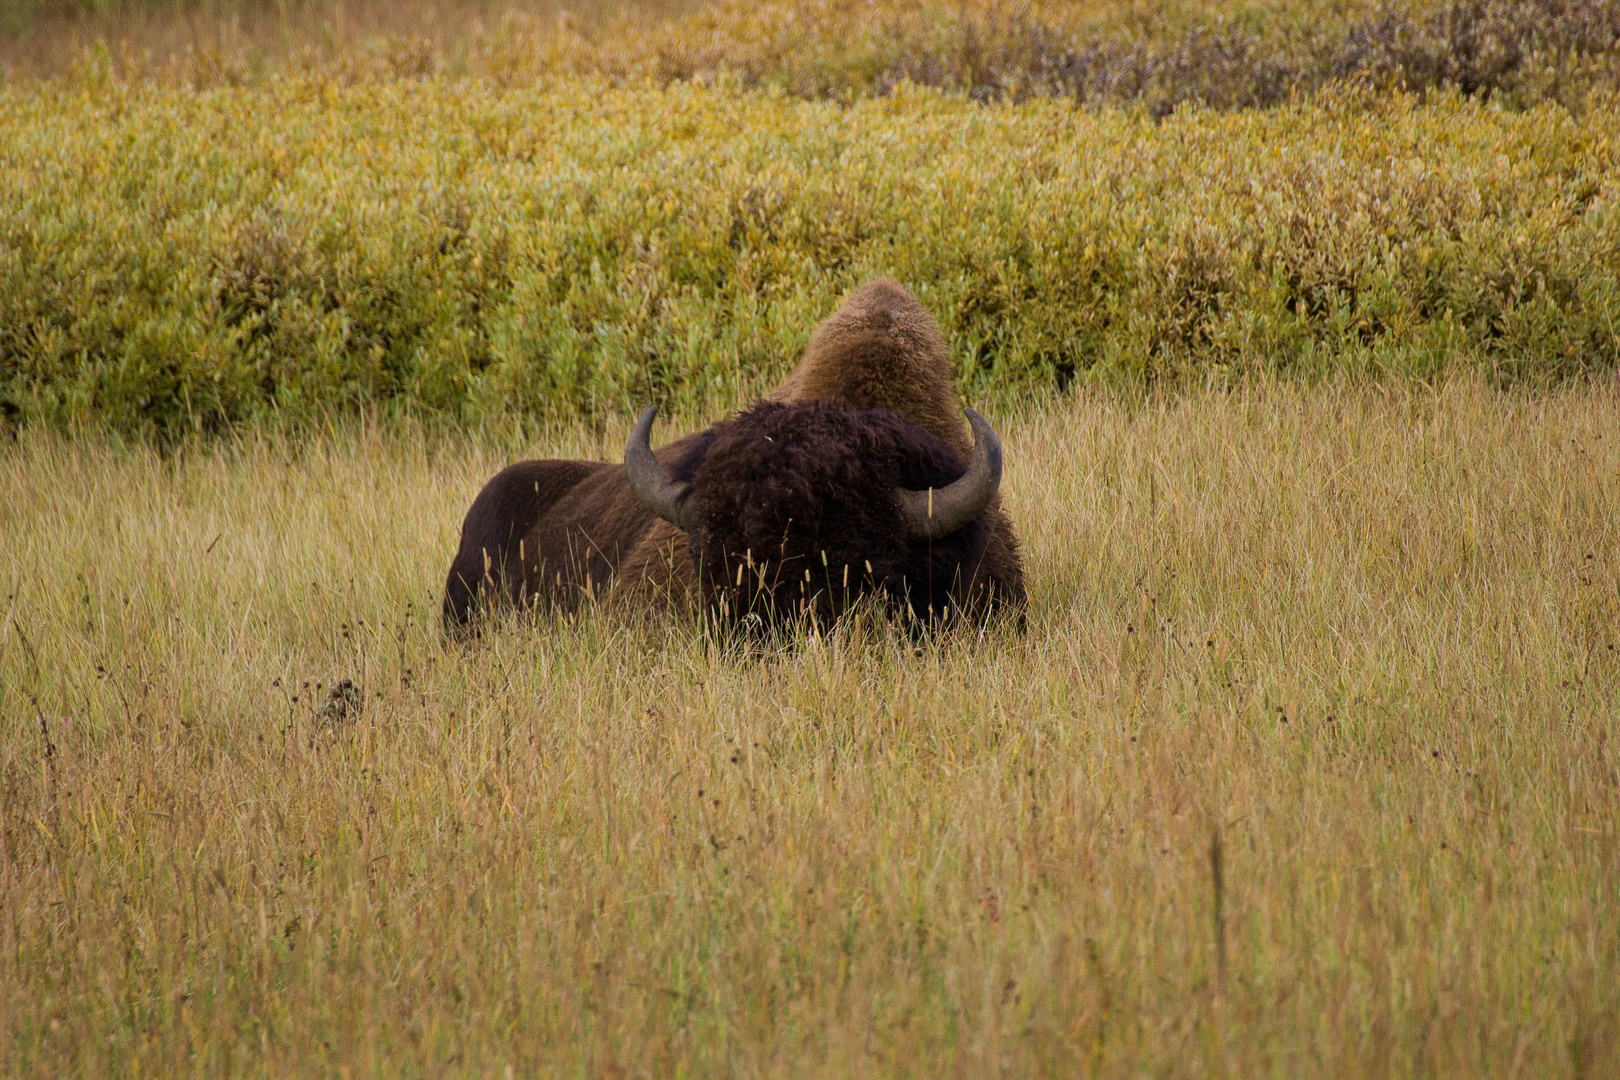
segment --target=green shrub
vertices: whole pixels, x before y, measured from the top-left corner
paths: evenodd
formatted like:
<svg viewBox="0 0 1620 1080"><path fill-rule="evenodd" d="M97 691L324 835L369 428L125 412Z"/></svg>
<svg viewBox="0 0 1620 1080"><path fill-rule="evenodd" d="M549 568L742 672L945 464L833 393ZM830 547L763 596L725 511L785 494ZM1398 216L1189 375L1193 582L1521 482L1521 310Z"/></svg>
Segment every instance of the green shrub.
<svg viewBox="0 0 1620 1080"><path fill-rule="evenodd" d="M1347 78L1414 91L1452 85L1469 94L1501 94L1520 101L1575 100L1595 81L1613 85L1620 34L1620 5L1611 0L1454 0L1444 4L1388 1L1335 11L1322 5L1282 5L1284 14L1261 20L1208 20L1178 27L1161 17L1123 32L1114 29L1073 32L1018 14L964 21L951 37L903 52L890 70L923 84L963 88L980 95L1059 94L1080 100L1142 104L1161 115L1188 101L1221 108L1265 107Z"/></svg>
<svg viewBox="0 0 1620 1080"><path fill-rule="evenodd" d="M724 0L682 19L542 50L547 66L677 79L726 70L806 96L882 92L899 80L966 91L979 98L1059 95L1082 101L1143 106L1161 116L1184 102L1222 108L1265 107L1346 79L1415 91L1446 86L1525 103L1551 99L1573 104L1592 86L1614 86L1620 60L1620 1L1607 0L1284 0L1262 6L1227 2L1051 4L989 0L922 5L863 0ZM533 67L535 51L526 43L513 50L496 49L495 71Z"/></svg>
<svg viewBox="0 0 1620 1080"><path fill-rule="evenodd" d="M657 400L687 412L720 408L782 376L814 326L848 288L880 273L896 276L936 312L952 341L960 386L972 396L1015 395L1077 379L1135 384L1266 371L1397 371L1423 375L1465 364L1504 380L1557 379L1620 359L1620 248L1615 209L1618 114L1598 108L1580 122L1553 105L1516 113L1443 93L1429 99L1338 90L1264 113L1180 110L1163 121L1045 101L989 106L902 85L891 96L842 105L719 86L616 87L593 78L503 90L481 81L404 80L346 86L312 77L201 92L107 81L0 91L0 405L13 422L96 425L168 436L279 415L293 421L362 408L465 420L508 408L583 417Z"/></svg>
<svg viewBox="0 0 1620 1080"><path fill-rule="evenodd" d="M1266 107L1344 80L1415 91L1451 86L1523 107L1547 99L1577 107L1590 91L1620 84L1620 0L1272 0L1262 5L1230 0L1092 0L1086 4L998 0L632 0L571 4L565 16L520 0L24 0L25 7L0 20L0 61L37 74L60 71L88 40L104 39L110 64L120 73L204 85L251 83L279 70L359 81L444 74L487 77L509 84L567 72L662 83L723 75L809 97L881 95L899 81L964 91L980 99L1064 95L1085 103L1128 104L1162 115L1185 102L1217 108ZM38 61L40 41L6 43L9 34L69 36L50 63ZM389 35L384 27L417 27L409 36Z"/></svg>

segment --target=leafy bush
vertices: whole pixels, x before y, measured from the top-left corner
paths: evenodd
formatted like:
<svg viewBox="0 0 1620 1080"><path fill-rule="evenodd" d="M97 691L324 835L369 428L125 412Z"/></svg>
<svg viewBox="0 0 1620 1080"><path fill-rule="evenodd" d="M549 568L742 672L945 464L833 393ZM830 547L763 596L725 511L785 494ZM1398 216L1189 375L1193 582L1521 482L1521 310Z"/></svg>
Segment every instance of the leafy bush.
<svg viewBox="0 0 1620 1080"><path fill-rule="evenodd" d="M1620 4L1613 0L1354 0L1348 3L1296 0L1259 8L1233 4L1013 4L998 0L920 6L843 0L751 2L727 0L683 20L553 50L550 64L617 73L647 73L666 80L728 70L808 96L882 90L902 79L994 97L1057 94L1087 102L1142 104L1161 115L1186 101L1222 108L1267 106L1350 77L1413 90L1453 85L1470 94L1501 92L1528 102L1553 98L1573 104L1592 85L1613 85L1620 56Z"/></svg>
<svg viewBox="0 0 1620 1080"><path fill-rule="evenodd" d="M563 72L666 82L727 75L809 97L881 94L901 80L969 92L980 99L1056 95L1092 102L1138 105L1162 115L1183 102L1222 108L1267 106L1345 79L1416 91L1446 86L1523 105L1550 99L1577 107L1592 88L1613 88L1620 73L1620 0L1283 0L1257 5L1221 0L1100 0L1085 4L995 0L720 0L677 18L694 0L646 0L568 5L580 17L538 18L519 0L500 18L503 0L400 0L381 9L382 0L335 5L332 0L52 0L46 9L113 12L73 32L105 35L119 71L201 85L249 83L288 69L347 80L469 74L514 83ZM353 13L370 11L357 25L418 26L432 37L354 34ZM161 12L188 25L188 33L165 35L133 16ZM254 21L269 10L280 18Z"/></svg>
<svg viewBox="0 0 1620 1080"><path fill-rule="evenodd" d="M963 24L959 48L918 50L900 57L893 70L920 83L967 88L980 95L1050 93L1091 101L1142 103L1161 115L1188 101L1222 108L1270 106L1299 93L1351 78L1413 90L1452 85L1471 95L1498 92L1526 100L1576 100L1593 81L1612 82L1620 33L1620 6L1609 0L1457 0L1443 5L1379 4L1343 20L1282 21L1273 27L1221 22L1198 24L1182 29L1152 25L1131 34L1071 33L1022 17Z"/></svg>
<svg viewBox="0 0 1620 1080"><path fill-rule="evenodd" d="M819 318L852 286L882 273L908 284L943 322L967 393L1017 395L1079 379L1134 383L1276 371L1488 369L1500 381L1561 378L1620 360L1620 247L1615 210L1618 114L1601 108L1580 121L1553 105L1516 113L1449 93L1420 98L1339 89L1265 113L1180 110L1158 123L1143 114L1077 111L1057 100L990 106L901 84L891 96L843 105L694 84L622 88L591 78L506 90L481 81L404 80L349 86L311 77L204 91L92 82L0 91L0 406L13 422L84 423L167 436L277 415L296 420L359 407L463 419L510 408L577 417L658 400L686 411L718 408L782 376Z"/></svg>

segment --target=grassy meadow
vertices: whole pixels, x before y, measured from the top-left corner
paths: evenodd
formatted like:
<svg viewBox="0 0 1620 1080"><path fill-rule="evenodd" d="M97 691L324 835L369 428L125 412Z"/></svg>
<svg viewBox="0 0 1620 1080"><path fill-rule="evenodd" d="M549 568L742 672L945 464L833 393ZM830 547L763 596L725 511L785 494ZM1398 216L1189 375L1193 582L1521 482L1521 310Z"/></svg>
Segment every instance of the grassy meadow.
<svg viewBox="0 0 1620 1080"><path fill-rule="evenodd" d="M1083 1076L1602 1077L1620 1074L1620 11L1614 0L1096 0L1088 3L670 0L558 7L536 0L36 0L0 18L0 1076ZM592 611L501 626L466 644L439 633L438 599L463 512L484 479L520 457L619 457L631 415L653 401L683 430L716 418L778 380L847 289L882 274L911 287L945 328L958 388L1003 434L1007 505L1025 542L1029 622L916 641L879 621L746 654L685 623Z"/></svg>
<svg viewBox="0 0 1620 1080"><path fill-rule="evenodd" d="M1615 659L1620 616L1620 389L1613 381L1531 395L1458 378L1440 387L1267 384L1126 403L1092 394L999 416L1032 590L1028 633L994 629L914 646L881 627L846 631L765 656L731 655L690 626L584 617L499 630L466 647L442 641L434 609L462 510L483 478L518 453L613 455L624 428L486 429L461 437L347 426L297 441L251 434L171 453L29 428L0 458L3 739L0 907L0 1068L21 1075L950 1075L1605 1076L1620 1057L1620 680ZM346 677L365 689L362 713L323 717L323 690Z"/></svg>

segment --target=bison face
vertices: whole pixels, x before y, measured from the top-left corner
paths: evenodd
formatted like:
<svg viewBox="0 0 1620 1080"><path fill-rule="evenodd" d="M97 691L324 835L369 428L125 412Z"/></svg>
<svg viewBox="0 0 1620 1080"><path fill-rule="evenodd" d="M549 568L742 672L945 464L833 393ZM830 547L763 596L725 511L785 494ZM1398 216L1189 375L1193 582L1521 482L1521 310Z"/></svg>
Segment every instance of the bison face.
<svg viewBox="0 0 1620 1080"><path fill-rule="evenodd" d="M654 458L647 439L656 410L648 409L632 433L626 450L626 475L643 506L686 531L706 606L719 617L774 625L804 617L820 621L835 619L862 596L873 596L920 619L934 620L974 603L984 586L979 573L990 531L984 515L997 494L1001 469L999 441L979 414L966 410L975 435L973 460L965 463L947 443L888 411L853 411L823 400L786 404L765 402L707 431L669 474Z"/></svg>

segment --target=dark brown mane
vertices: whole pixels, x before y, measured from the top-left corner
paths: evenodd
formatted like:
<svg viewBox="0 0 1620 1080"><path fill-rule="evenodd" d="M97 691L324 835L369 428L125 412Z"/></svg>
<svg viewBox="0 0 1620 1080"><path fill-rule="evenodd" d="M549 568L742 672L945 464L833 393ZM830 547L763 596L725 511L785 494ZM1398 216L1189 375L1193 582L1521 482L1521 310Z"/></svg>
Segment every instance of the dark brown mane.
<svg viewBox="0 0 1620 1080"><path fill-rule="evenodd" d="M984 557L990 533L982 518L936 542L912 541L893 495L894 488L942 488L961 477L967 463L951 445L887 410L851 410L832 400L789 403L765 402L709 430L713 440L689 453L673 474L691 480L701 522L688 539L707 603L715 608L742 602L740 614L757 613L777 622L804 612L824 619L838 616L857 596L878 593L895 608L929 620L962 609L983 610L990 602Z"/></svg>

